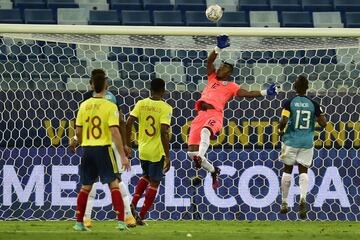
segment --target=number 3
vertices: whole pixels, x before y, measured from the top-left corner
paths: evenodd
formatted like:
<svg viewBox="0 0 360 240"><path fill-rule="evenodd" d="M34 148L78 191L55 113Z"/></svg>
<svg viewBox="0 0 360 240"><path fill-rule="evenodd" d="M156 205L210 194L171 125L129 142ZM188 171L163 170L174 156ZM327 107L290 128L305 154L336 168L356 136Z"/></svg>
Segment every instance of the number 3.
<svg viewBox="0 0 360 240"><path fill-rule="evenodd" d="M155 121L154 117L150 115L146 118L146 121L150 121L149 120L151 121L150 125L152 129L151 131L148 131L148 129L145 129L145 133L149 136L151 137L155 135L156 134Z"/></svg>

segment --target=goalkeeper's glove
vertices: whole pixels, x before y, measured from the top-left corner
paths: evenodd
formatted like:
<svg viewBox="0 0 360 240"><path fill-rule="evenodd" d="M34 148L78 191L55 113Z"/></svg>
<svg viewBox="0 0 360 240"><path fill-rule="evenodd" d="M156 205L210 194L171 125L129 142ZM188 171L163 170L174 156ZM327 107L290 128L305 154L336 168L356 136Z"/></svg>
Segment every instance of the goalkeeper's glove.
<svg viewBox="0 0 360 240"><path fill-rule="evenodd" d="M275 86L277 85L273 83L273 84L270 85L266 90L262 90L261 93L262 96L272 96L277 95L278 91L278 86Z"/></svg>
<svg viewBox="0 0 360 240"><path fill-rule="evenodd" d="M226 35L219 35L221 36L217 36L217 45L214 50L217 54L221 52L222 50L223 49L230 46L230 40L228 36Z"/></svg>

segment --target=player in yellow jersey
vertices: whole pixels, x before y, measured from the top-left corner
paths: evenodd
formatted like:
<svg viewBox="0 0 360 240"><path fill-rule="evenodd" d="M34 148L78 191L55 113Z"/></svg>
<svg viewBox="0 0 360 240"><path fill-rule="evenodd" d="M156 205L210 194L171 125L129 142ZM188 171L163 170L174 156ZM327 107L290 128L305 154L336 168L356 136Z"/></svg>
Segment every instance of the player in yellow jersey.
<svg viewBox="0 0 360 240"><path fill-rule="evenodd" d="M76 120L76 135L80 144L83 149L83 154L80 166L80 177L82 185L77 200L76 223L74 227L75 231L87 231L88 229L84 226L83 221L84 216L89 193L93 184L99 176L102 183L107 183L111 191L113 205L117 215L119 229L123 230L127 229L124 219L124 205L119 188L119 179L117 166L111 145L113 141L121 157L122 165L126 170L130 170L130 165L123 148L123 144L119 130L119 114L117 106L113 103L105 99L104 96L107 86L106 76L101 75L97 75L92 79L93 83L95 95L81 104L79 110Z"/></svg>
<svg viewBox="0 0 360 240"><path fill-rule="evenodd" d="M126 124L126 134L128 147L131 147L131 135L133 124L137 120L139 124L138 134L139 154L140 161L143 172L143 176L138 181L132 201L132 209L138 225L145 225L144 218L151 207L155 199L158 187L163 176L170 168L170 157L169 153L170 149L169 142L169 131L172 114L172 107L161 99L165 91L165 81L159 78L156 78L151 81L151 97L138 101L131 112ZM139 214L135 214L135 208L139 200L145 191L146 190L144 203Z"/></svg>

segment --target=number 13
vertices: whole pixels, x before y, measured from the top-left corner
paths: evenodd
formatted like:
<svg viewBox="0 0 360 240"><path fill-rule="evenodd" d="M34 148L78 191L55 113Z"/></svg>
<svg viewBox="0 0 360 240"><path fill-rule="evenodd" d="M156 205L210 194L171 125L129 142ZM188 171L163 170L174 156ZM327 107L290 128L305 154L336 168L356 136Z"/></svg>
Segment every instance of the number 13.
<svg viewBox="0 0 360 240"><path fill-rule="evenodd" d="M295 124L295 128L300 129L309 129L310 127L310 122L311 112L307 110L296 110L296 117ZM300 123L300 116L303 118L301 119L305 125L301 124ZM307 116L304 116L305 115Z"/></svg>

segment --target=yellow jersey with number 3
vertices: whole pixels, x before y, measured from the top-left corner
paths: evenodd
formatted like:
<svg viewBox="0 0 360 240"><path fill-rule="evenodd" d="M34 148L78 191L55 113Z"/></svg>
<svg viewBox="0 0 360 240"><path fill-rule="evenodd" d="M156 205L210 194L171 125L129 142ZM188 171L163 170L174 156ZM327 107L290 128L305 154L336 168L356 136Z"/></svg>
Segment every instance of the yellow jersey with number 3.
<svg viewBox="0 0 360 240"><path fill-rule="evenodd" d="M130 115L137 118L139 125L138 134L139 152L139 156L141 160L147 160L153 162L158 162L165 155L161 139L161 124L165 124L170 126L172 114L172 107L164 101L160 100L154 100L150 98L146 98L137 102L134 108L131 112Z"/></svg>
<svg viewBox="0 0 360 240"><path fill-rule="evenodd" d="M112 144L112 138L110 128L112 126L119 126L119 114L117 106L113 103L106 99L102 98L93 97L80 104L79 111L76 120L76 127L82 127L82 141L81 146L104 146Z"/></svg>

